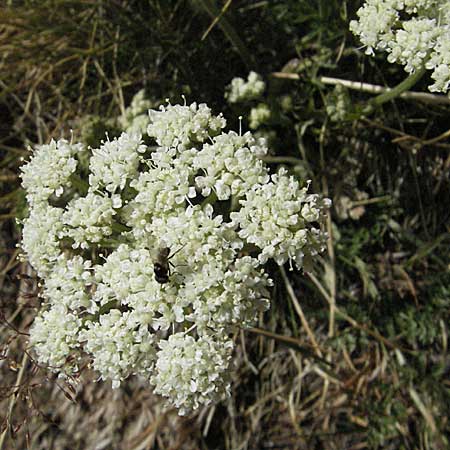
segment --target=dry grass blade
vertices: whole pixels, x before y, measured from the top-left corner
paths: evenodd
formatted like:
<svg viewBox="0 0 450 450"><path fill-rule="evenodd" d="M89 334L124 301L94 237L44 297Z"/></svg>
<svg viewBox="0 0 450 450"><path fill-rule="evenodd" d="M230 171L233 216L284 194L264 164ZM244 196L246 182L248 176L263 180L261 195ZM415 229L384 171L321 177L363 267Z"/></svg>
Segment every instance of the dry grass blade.
<svg viewBox="0 0 450 450"><path fill-rule="evenodd" d="M296 296L292 286L289 280L283 267L280 267L280 271L287 290L289 296L294 305L296 311L300 318L302 324L311 342L314 349L319 357L322 357L322 352L316 339L312 331L304 314L300 304Z"/></svg>
<svg viewBox="0 0 450 450"><path fill-rule="evenodd" d="M28 354L24 352L22 359L19 372L18 373L15 384L16 387L15 390L11 396L5 420L4 430L2 432L0 436L0 450L3 450L5 442L7 436L10 431L11 425L11 419L14 408L21 386L22 381L28 361Z"/></svg>

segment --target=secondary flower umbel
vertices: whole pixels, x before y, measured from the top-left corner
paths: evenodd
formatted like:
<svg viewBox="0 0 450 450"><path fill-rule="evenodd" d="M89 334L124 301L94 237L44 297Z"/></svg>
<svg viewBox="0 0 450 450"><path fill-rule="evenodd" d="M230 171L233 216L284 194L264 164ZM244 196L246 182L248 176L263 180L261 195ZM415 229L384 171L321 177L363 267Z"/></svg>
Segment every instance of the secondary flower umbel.
<svg viewBox="0 0 450 450"><path fill-rule="evenodd" d="M366 54L373 55L375 49L387 52L389 62L403 64L407 73L413 73L423 67L432 71L431 77L435 81L428 89L433 92L447 92L450 86L450 1L446 0L367 0L357 13L359 20L350 22L350 30L359 37L366 48Z"/></svg>
<svg viewBox="0 0 450 450"><path fill-rule="evenodd" d="M168 105L150 113L148 137L154 140L154 146L144 145L140 134L125 134L94 149L62 140L39 147L23 169L23 184L27 192L30 214L23 224L22 248L43 282L42 294L46 310L35 320L30 337L39 361L62 373L76 373L81 356L88 354L102 379L111 379L115 388L132 373L144 377L183 414L228 395L231 356L234 344L229 335L239 327L252 326L260 312L268 309L270 280L262 265L271 257L279 264L291 260L299 267L323 248L326 237L320 227L328 200L307 192L309 184L301 183L284 170L272 175L260 158L267 152L264 142L247 133L223 132L226 122L222 115L214 116L206 104ZM155 256L161 248L168 249L167 278L155 278L154 267Z"/></svg>

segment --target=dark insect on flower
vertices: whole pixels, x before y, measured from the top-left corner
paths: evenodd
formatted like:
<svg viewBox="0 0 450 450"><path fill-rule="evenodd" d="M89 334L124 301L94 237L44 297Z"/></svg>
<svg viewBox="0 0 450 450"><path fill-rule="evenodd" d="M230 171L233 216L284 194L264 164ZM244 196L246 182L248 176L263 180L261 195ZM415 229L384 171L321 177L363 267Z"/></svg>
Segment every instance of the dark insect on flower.
<svg viewBox="0 0 450 450"><path fill-rule="evenodd" d="M158 247L158 251L154 261L154 272L155 278L158 283L163 284L167 283L171 274L170 271L170 266L175 266L169 260L178 253L183 247L183 246L176 251L170 255L170 247Z"/></svg>
<svg viewBox="0 0 450 450"><path fill-rule="evenodd" d="M160 247L154 262L154 273L156 281L161 284L167 283L169 279L170 273L170 264L169 262L170 248L166 247Z"/></svg>

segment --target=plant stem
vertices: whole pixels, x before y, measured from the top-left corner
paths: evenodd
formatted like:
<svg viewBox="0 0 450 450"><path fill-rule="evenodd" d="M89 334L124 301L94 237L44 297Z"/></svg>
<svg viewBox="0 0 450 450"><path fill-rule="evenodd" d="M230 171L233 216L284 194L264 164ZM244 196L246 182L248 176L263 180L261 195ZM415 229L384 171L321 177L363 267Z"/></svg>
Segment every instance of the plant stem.
<svg viewBox="0 0 450 450"><path fill-rule="evenodd" d="M258 328L248 328L246 329L242 329L246 332L248 332L263 336L267 338L272 339L285 345L286 345L302 354L306 357L308 357L320 362L328 366L333 366L330 362L319 356L315 354L314 346L308 347L298 339L288 336L277 334L270 331Z"/></svg>
<svg viewBox="0 0 450 450"><path fill-rule="evenodd" d="M208 204L214 204L218 199L216 194L213 190L211 193L211 194L202 201L201 206L203 208Z"/></svg>
<svg viewBox="0 0 450 450"><path fill-rule="evenodd" d="M133 229L123 224L117 222L113 222L112 225L112 229L113 231L119 233L132 231L130 230Z"/></svg>
<svg viewBox="0 0 450 450"><path fill-rule="evenodd" d="M77 175L76 174L72 174L70 178L70 180L73 186L78 190L80 194L84 195L88 192L89 188L89 183L81 178Z"/></svg>
<svg viewBox="0 0 450 450"><path fill-rule="evenodd" d="M19 372L16 380L15 387L13 395L11 395L6 417L5 423L5 427L3 431L0 436L0 450L4 448L3 446L8 433L11 427L11 419L14 407L20 391L21 387L22 380L28 361L28 353L24 352Z"/></svg>
<svg viewBox="0 0 450 450"><path fill-rule="evenodd" d="M361 92L365 92L371 94L377 94L391 92L390 88L383 86L362 82L330 77L323 76L318 78L319 82L326 85L341 85L351 90L355 90ZM398 96L405 100L419 101L431 104L450 104L450 100L446 95L438 94L434 94L426 92L407 91L402 93ZM272 72L271 76L276 79L291 80L296 81L301 80L301 76L296 73Z"/></svg>
<svg viewBox="0 0 450 450"><path fill-rule="evenodd" d="M425 67L421 68L412 74L396 86L379 95L370 101L368 107L370 113L375 108L381 105L398 97L404 92L408 90L412 87L422 78L426 71Z"/></svg>

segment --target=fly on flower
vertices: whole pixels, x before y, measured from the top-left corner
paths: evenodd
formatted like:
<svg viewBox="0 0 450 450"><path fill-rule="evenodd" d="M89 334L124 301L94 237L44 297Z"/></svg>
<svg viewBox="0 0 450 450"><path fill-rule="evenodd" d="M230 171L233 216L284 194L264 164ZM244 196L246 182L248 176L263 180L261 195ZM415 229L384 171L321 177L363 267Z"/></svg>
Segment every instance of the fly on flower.
<svg viewBox="0 0 450 450"><path fill-rule="evenodd" d="M156 258L154 262L154 273L156 281L161 284L164 284L168 282L170 274L170 266L169 262L170 248L168 247L160 247L157 254Z"/></svg>
<svg viewBox="0 0 450 450"><path fill-rule="evenodd" d="M174 266L170 261L171 258L182 249L182 247L170 256L170 248L165 246L161 246L158 250L154 263L154 271L155 279L158 283L163 284L167 283L171 274L170 271L170 266Z"/></svg>

